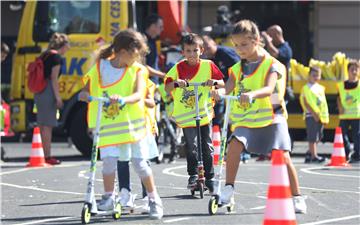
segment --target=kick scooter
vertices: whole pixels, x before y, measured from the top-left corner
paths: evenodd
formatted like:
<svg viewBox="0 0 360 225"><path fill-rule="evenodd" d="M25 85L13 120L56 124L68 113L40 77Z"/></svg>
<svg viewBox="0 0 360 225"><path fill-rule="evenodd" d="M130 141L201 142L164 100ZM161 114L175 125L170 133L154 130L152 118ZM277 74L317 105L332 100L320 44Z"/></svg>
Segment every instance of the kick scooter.
<svg viewBox="0 0 360 225"><path fill-rule="evenodd" d="M98 147L100 127L100 122L102 111L103 104L109 102L109 98L99 97L95 97L89 96L88 99L89 102L94 101L98 101L97 117L96 124L95 133L94 133L92 149L91 156L90 173L88 181L86 194L84 203L81 214L81 220L83 224L87 224L90 222L91 216L100 215L100 216L107 215L111 215L116 220L120 218L122 209L121 204L117 201L116 201L114 209L109 211L98 211L95 197L94 188L96 165L98 153Z"/></svg>
<svg viewBox="0 0 360 225"><path fill-rule="evenodd" d="M235 204L234 198L233 196L228 204L224 204L222 203L220 198L221 192L221 182L223 170L224 154L225 156L227 141L227 135L228 127L230 112L231 101L234 100L239 100L239 96L223 95L220 96L226 100L226 108L224 117L224 121L221 134L221 146L218 166L216 166L215 171L214 193L211 197L209 201L208 207L208 211L210 215L215 215L219 207L227 207L227 211L230 213L234 210ZM254 99L249 99L250 103L252 103Z"/></svg>

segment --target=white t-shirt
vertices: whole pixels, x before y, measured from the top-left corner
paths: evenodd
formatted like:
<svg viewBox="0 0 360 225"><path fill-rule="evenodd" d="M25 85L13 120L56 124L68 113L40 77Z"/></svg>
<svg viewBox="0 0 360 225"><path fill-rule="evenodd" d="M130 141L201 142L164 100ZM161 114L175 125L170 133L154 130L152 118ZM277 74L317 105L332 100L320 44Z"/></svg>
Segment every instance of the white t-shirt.
<svg viewBox="0 0 360 225"><path fill-rule="evenodd" d="M100 70L102 85L105 86L110 85L116 82L121 79L124 74L126 68L125 67L121 68L116 68L112 66L109 60L101 59L100 62Z"/></svg>

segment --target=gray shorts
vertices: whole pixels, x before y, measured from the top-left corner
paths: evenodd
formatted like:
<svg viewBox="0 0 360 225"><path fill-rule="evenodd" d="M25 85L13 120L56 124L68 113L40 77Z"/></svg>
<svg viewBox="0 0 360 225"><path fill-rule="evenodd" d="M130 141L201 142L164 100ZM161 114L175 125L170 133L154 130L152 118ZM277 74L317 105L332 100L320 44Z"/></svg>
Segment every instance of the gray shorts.
<svg viewBox="0 0 360 225"><path fill-rule="evenodd" d="M54 92L50 80L48 80L48 83L46 87L43 91L43 92L35 94L34 97L35 102L37 109L37 121L38 125L50 126L53 127L57 126L56 111L57 113L56 101Z"/></svg>
<svg viewBox="0 0 360 225"><path fill-rule="evenodd" d="M306 117L306 123L307 141L310 142L317 142L321 140L323 136L323 133L324 125L319 122L316 122L314 118L312 117Z"/></svg>
<svg viewBox="0 0 360 225"><path fill-rule="evenodd" d="M239 141L244 145L247 152L259 154L265 154L269 153L274 149L282 150L291 151L291 142L286 121L281 123L272 124L266 127L260 128L250 128L240 127L236 128L232 134L229 139L235 138Z"/></svg>

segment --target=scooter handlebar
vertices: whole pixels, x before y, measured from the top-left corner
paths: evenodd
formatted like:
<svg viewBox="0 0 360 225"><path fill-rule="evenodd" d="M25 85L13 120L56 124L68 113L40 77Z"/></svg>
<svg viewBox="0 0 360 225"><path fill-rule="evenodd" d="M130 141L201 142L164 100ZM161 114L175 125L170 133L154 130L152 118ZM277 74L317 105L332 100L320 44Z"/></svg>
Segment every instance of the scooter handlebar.
<svg viewBox="0 0 360 225"><path fill-rule="evenodd" d="M240 96L225 95L220 95L221 100L222 99L231 100L239 100L240 98ZM255 98L254 100L251 96L249 100L250 103L254 103L255 102Z"/></svg>
<svg viewBox="0 0 360 225"><path fill-rule="evenodd" d="M191 83L186 81L186 87L193 86L206 86L206 82L191 82ZM174 88L178 88L179 86L180 85L176 82L174 82ZM213 86L215 86L219 83L217 82L215 82L214 81Z"/></svg>
<svg viewBox="0 0 360 225"><path fill-rule="evenodd" d="M87 101L90 102L95 101L107 103L110 103L110 98L104 97L98 97L92 96L88 96L88 97ZM119 98L121 99L118 99L118 104L119 102L122 106L124 103L124 102L123 98ZM78 96L78 100L80 101L84 101L82 100L81 100Z"/></svg>

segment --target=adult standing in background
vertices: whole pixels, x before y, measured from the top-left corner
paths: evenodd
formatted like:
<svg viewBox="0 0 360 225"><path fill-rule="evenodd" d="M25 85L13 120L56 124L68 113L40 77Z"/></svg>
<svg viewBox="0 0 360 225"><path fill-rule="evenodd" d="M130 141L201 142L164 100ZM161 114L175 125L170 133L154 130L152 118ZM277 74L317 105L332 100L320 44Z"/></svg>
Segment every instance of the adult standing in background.
<svg viewBox="0 0 360 225"><path fill-rule="evenodd" d="M159 78L164 78L165 74L159 70L158 63L158 55L156 43L157 39L160 35L164 28L163 21L162 17L156 14L150 14L145 20L145 34L147 38L149 50L149 54L147 54L146 59L146 64L149 71L150 77L150 78L155 84L159 84Z"/></svg>
<svg viewBox="0 0 360 225"><path fill-rule="evenodd" d="M217 45L217 44L209 35L202 36L204 43L204 53L205 57L212 60L219 69L220 69L224 76L224 83L228 80L229 75L228 74L228 69L240 60L240 58L234 49L224 46ZM224 100L220 100L222 101L217 102L214 108L215 116L213 120L213 125L219 125L221 128L221 123L223 116L225 108L225 104Z"/></svg>
<svg viewBox="0 0 360 225"><path fill-rule="evenodd" d="M61 162L55 158L51 156L51 151L52 129L57 126L57 120L56 116L57 110L63 106L63 102L59 93L58 78L61 72L61 56L65 54L70 48L69 41L67 35L62 33L54 33L50 39L48 49L40 56L43 60L44 64L44 76L47 81L47 85L45 89L40 93L35 94L34 98L37 109L37 122L40 128L41 135L45 158L46 163L53 165L60 164Z"/></svg>

